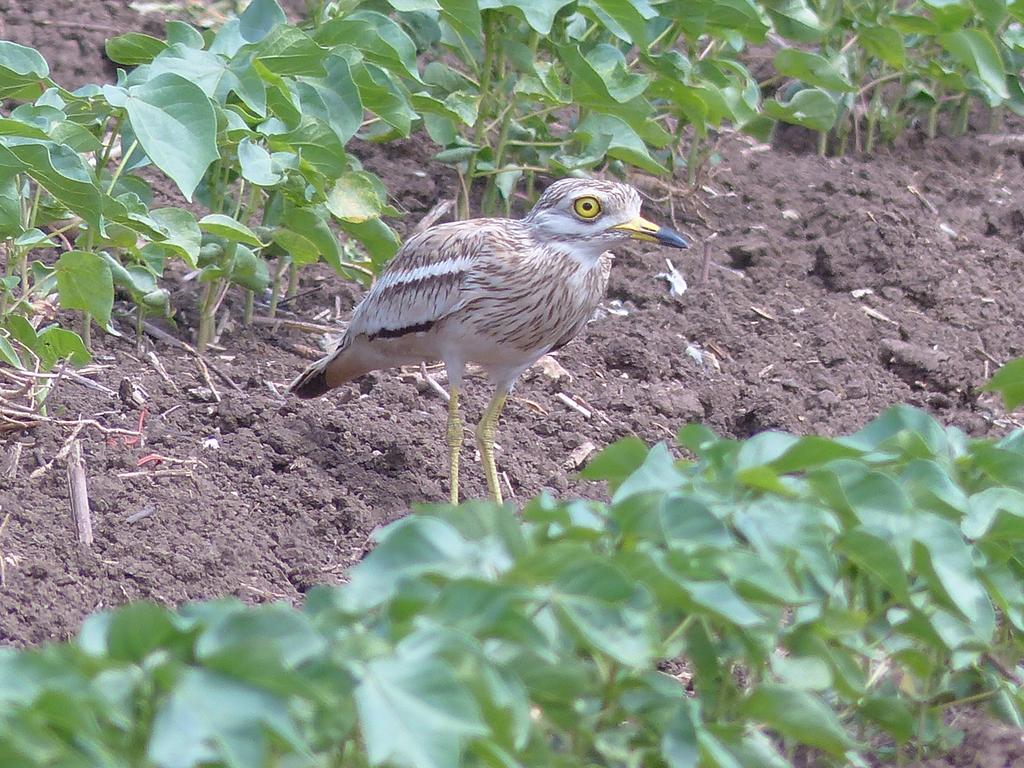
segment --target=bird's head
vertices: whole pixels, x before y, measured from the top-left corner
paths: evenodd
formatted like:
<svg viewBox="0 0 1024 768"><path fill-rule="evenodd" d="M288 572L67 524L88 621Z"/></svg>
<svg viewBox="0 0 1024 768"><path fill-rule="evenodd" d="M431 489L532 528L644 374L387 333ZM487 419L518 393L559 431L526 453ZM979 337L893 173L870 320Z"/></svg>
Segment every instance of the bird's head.
<svg viewBox="0 0 1024 768"><path fill-rule="evenodd" d="M568 251L595 259L612 245L630 239L656 242L678 248L689 248L689 242L674 230L654 224L641 216L641 197L635 188L626 184L608 181L585 179L561 179L550 186L523 220L537 239L551 245L564 246Z"/></svg>

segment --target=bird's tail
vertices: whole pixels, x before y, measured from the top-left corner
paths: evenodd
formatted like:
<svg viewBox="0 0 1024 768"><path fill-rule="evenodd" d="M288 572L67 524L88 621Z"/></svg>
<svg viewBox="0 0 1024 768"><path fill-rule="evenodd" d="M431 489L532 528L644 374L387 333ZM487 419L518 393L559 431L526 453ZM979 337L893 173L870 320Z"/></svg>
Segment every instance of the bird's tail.
<svg viewBox="0 0 1024 768"><path fill-rule="evenodd" d="M368 372L372 367L365 364L360 353L351 346L342 343L336 350L308 367L289 385L289 392L303 399L315 398L339 386Z"/></svg>

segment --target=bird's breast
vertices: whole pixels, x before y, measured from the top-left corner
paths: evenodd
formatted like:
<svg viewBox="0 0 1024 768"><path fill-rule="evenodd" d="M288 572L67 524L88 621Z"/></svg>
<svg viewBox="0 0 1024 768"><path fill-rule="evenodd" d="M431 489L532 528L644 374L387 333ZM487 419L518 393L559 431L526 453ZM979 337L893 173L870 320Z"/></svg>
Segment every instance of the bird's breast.
<svg viewBox="0 0 1024 768"><path fill-rule="evenodd" d="M469 297L459 319L472 334L500 347L529 352L560 346L577 334L587 322L602 297L607 278L607 265L600 260L587 264L571 258L545 256L542 252L523 259L519 264L493 265L474 278L474 284L469 287Z"/></svg>

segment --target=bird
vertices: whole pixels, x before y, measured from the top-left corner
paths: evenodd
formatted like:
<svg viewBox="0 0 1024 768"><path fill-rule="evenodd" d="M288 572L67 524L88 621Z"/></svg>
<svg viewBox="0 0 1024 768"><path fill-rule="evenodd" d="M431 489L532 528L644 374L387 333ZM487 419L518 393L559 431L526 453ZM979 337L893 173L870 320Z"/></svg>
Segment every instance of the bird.
<svg viewBox="0 0 1024 768"><path fill-rule="evenodd" d="M585 327L605 293L613 256L608 249L632 239L685 249L691 244L680 233L641 217L642 197L632 185L608 180L568 177L551 183L523 219L482 218L435 224L405 241L357 306L342 337L327 355L305 369L288 387L299 398L312 399L372 371L439 361L446 367L449 397L446 434L451 504L459 504L459 460L465 432L458 405L466 367L471 361L484 369L495 390L476 428L476 438L491 500L503 503L494 450L498 420L513 385L522 373L544 355L567 344Z"/></svg>

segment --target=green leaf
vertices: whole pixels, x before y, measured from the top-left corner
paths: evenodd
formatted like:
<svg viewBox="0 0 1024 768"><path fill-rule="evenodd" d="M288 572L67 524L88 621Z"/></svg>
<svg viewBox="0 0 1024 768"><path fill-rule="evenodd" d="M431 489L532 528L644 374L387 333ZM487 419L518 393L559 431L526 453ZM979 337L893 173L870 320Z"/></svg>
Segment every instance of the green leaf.
<svg viewBox="0 0 1024 768"><path fill-rule="evenodd" d="M49 77L48 65L42 55L34 49L6 40L0 40L0 99L17 98L27 99L36 97L53 84Z"/></svg>
<svg viewBox="0 0 1024 768"><path fill-rule="evenodd" d="M838 116L838 106L832 96L816 87L798 91L788 103L775 100L765 101L764 110L766 114L778 120L799 125L814 130L823 132L832 129Z"/></svg>
<svg viewBox="0 0 1024 768"><path fill-rule="evenodd" d="M301 78L296 82L295 87L303 113L323 120L335 133L341 143L345 143L356 134L363 118L363 106L358 89L352 77L348 62L340 56L333 55L327 57L324 62L326 74L323 78Z"/></svg>
<svg viewBox="0 0 1024 768"><path fill-rule="evenodd" d="M397 252L399 245L398 237L392 229L382 220L378 218L359 223L347 222L343 220L339 222L341 229L354 238L365 247L375 269L379 271Z"/></svg>
<svg viewBox="0 0 1024 768"><path fill-rule="evenodd" d="M826 30L826 26L804 0L765 0L763 5L774 24L776 32L786 39L802 42L817 42L823 35Z"/></svg>
<svg viewBox="0 0 1024 768"><path fill-rule="evenodd" d="M167 236L165 240L159 242L159 246L169 248L182 257L189 267L195 268L202 243L202 234L193 214L185 209L167 207L154 209L149 212L149 216L163 229Z"/></svg>
<svg viewBox="0 0 1024 768"><path fill-rule="evenodd" d="M1001 100L1010 99L1006 83L1006 73L997 48L988 33L980 29L965 29L956 32L940 35L938 41L965 69L977 76L985 87Z"/></svg>
<svg viewBox="0 0 1024 768"><path fill-rule="evenodd" d="M118 609L111 617L106 626L106 651L110 658L121 661L140 662L150 653L158 650L167 645L169 640L178 633L169 616L167 610L151 603L135 602Z"/></svg>
<svg viewBox="0 0 1024 768"><path fill-rule="evenodd" d="M387 763L420 768L446 768L460 764L462 751L468 739L487 735L488 731L481 718L479 709L467 686L458 680L452 668L440 658L427 656L427 652L408 649L404 643L396 654L376 659L367 665L355 693L359 721L369 760L373 766Z"/></svg>
<svg viewBox="0 0 1024 768"><path fill-rule="evenodd" d="M230 768L246 768L266 763L269 745L265 729L273 733L286 744L298 749L303 742L288 711L287 702L283 699L213 672L197 668L190 668L185 670L169 696L158 707L152 726L146 752L147 758L160 768L190 768L205 763L223 762Z"/></svg>
<svg viewBox="0 0 1024 768"><path fill-rule="evenodd" d="M628 437L619 440L606 447L595 456L580 473L580 477L588 480L607 481L613 494L619 486L643 464L648 455L649 450L643 441L635 437Z"/></svg>
<svg viewBox="0 0 1024 768"><path fill-rule="evenodd" d="M276 29L287 25L287 18L277 0L252 0L239 18L238 32L244 41L257 44Z"/></svg>
<svg viewBox="0 0 1024 768"><path fill-rule="evenodd" d="M646 48L647 40L646 24L648 20L655 17L657 13L646 0L581 0L580 7L589 10L608 31L625 42Z"/></svg>
<svg viewBox="0 0 1024 768"><path fill-rule="evenodd" d="M744 716L763 723L785 737L806 745L820 749L836 757L842 757L852 744L833 711L817 697L810 693L775 684L762 684L756 688L739 707Z"/></svg>
<svg viewBox="0 0 1024 768"><path fill-rule="evenodd" d="M858 37L859 42L868 53L878 58L898 70L902 70L906 65L906 53L902 34L895 28L889 26L866 27L859 32Z"/></svg>
<svg viewBox="0 0 1024 768"><path fill-rule="evenodd" d="M87 365L92 359L90 354L81 338L74 332L52 325L39 332L33 350L40 358L42 371L49 371L61 360L67 359L75 366Z"/></svg>
<svg viewBox="0 0 1024 768"><path fill-rule="evenodd" d="M278 76L320 76L324 74L323 61L327 54L327 50L319 45L303 31L293 26L281 25L273 29L257 46L254 53L255 60Z"/></svg>
<svg viewBox="0 0 1024 768"><path fill-rule="evenodd" d="M160 53L168 48L168 43L145 34L132 32L108 39L105 44L105 51L108 58L117 63L132 66L147 64Z"/></svg>
<svg viewBox="0 0 1024 768"><path fill-rule="evenodd" d="M250 228L238 221L224 214L210 214L199 220L198 225L201 230L224 238L230 241L258 248L264 245Z"/></svg>
<svg viewBox="0 0 1024 768"><path fill-rule="evenodd" d="M326 204L331 213L340 220L352 223L361 223L380 216L386 202L380 182L365 171L358 171L345 174L336 180L328 195Z"/></svg>
<svg viewBox="0 0 1024 768"><path fill-rule="evenodd" d="M949 521L929 516L915 522L915 537L927 554L925 571L935 588L940 594L944 593L970 624L977 636L986 641L990 639L995 628L995 614L987 593L976 575L971 551L958 529Z"/></svg>
<svg viewBox="0 0 1024 768"><path fill-rule="evenodd" d="M657 443L646 455L642 464L619 485L613 496L613 502L617 503L634 494L653 492L669 492L678 489L683 479L674 466L674 461L668 448L664 443Z"/></svg>
<svg viewBox="0 0 1024 768"><path fill-rule="evenodd" d="M259 257L250 249L242 245L237 245L234 250L234 255L228 277L234 283L261 294L267 288L270 282L270 277L266 261Z"/></svg>
<svg viewBox="0 0 1024 768"><path fill-rule="evenodd" d="M105 208L114 208L113 202L106 198L97 186L90 168L83 157L68 147L51 142L12 136L0 136L0 174L5 176L10 173L27 173L41 185L62 204L102 232L102 214Z"/></svg>
<svg viewBox="0 0 1024 768"><path fill-rule="evenodd" d="M850 81L845 57L839 56L831 61L817 54L792 48L784 48L777 53L774 59L775 68L780 74L798 79L809 85L832 91L848 92L856 90Z"/></svg>
<svg viewBox="0 0 1024 768"><path fill-rule="evenodd" d="M125 107L131 127L146 155L175 182L187 200L192 201L192 195L210 164L219 157L216 140L216 119L210 100L197 85L176 74L164 73L128 90Z"/></svg>
<svg viewBox="0 0 1024 768"><path fill-rule="evenodd" d="M81 310L94 318L103 326L109 326L114 294L112 273L108 265L98 254L82 251L70 251L62 254L56 264L56 274L59 298L63 308Z"/></svg>
<svg viewBox="0 0 1024 768"><path fill-rule="evenodd" d="M240 142L237 149L240 168L242 177L257 186L272 187L280 183L285 176L280 170L275 168L271 153L252 139L247 137Z"/></svg>
<svg viewBox="0 0 1024 768"><path fill-rule="evenodd" d="M1000 368L982 388L983 391L996 391L1003 397L1004 407L1008 410L1014 410L1024 402L1024 357L1009 362Z"/></svg>
<svg viewBox="0 0 1024 768"><path fill-rule="evenodd" d="M320 27L315 38L318 43L330 47L344 45L357 49L369 61L381 66L386 70L404 74L415 81L420 81L416 57L416 46L407 34L390 18L374 11L360 10L328 22Z"/></svg>
<svg viewBox="0 0 1024 768"><path fill-rule="evenodd" d="M267 89L259 73L262 64L253 61L253 53L241 54L229 60L222 56L181 43L173 46L154 60L148 71L149 81L165 73L178 75L195 84L213 101L222 105L226 104L229 96L233 93L251 110L262 117L267 111Z"/></svg>
<svg viewBox="0 0 1024 768"><path fill-rule="evenodd" d="M550 35L556 14L573 0L479 0L479 7L481 11L493 9L503 9L514 8L521 12L532 29L542 35Z"/></svg>

